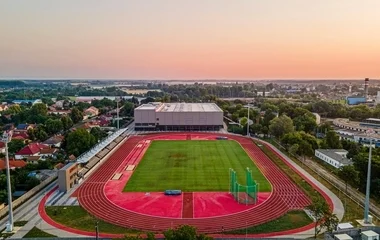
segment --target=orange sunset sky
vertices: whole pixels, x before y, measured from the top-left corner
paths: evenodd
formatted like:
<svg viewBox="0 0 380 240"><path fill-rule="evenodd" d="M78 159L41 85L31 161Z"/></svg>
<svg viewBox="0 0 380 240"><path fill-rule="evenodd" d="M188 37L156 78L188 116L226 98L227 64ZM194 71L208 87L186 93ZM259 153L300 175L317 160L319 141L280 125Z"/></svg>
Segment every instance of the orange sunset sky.
<svg viewBox="0 0 380 240"><path fill-rule="evenodd" d="M0 78L86 78L109 79L361 79L365 77L380 78L380 0L320 0L316 1L296 0L146 0L53 0L0 0Z"/></svg>

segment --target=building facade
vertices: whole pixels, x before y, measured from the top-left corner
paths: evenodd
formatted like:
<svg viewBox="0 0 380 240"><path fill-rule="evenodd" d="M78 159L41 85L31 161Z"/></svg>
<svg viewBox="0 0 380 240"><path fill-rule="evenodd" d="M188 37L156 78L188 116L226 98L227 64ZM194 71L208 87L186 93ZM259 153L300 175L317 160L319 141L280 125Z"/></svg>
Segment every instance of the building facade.
<svg viewBox="0 0 380 240"><path fill-rule="evenodd" d="M58 170L58 183L59 191L64 192L66 192L72 188L76 182L78 177L78 165L76 162L72 162L70 163L69 163L62 168Z"/></svg>
<svg viewBox="0 0 380 240"><path fill-rule="evenodd" d="M143 104L134 110L135 126L135 131L143 130L148 131L146 130L175 131L217 131L223 127L223 111L214 103L168 103L152 102L154 103Z"/></svg>
<svg viewBox="0 0 380 240"><path fill-rule="evenodd" d="M339 168L343 166L350 165L352 164L351 160L347 158L347 153L349 152L343 149L316 149L315 152L315 157L327 163L336 168Z"/></svg>
<svg viewBox="0 0 380 240"><path fill-rule="evenodd" d="M366 103L367 100L366 97L362 96L351 96L346 98L348 106L349 105L355 105L359 104Z"/></svg>

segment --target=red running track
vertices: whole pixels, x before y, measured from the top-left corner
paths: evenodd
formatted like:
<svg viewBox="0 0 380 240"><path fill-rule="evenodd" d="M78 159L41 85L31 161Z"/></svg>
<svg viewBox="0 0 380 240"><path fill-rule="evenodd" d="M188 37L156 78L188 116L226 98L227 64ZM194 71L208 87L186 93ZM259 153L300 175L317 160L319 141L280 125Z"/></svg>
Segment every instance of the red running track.
<svg viewBox="0 0 380 240"><path fill-rule="evenodd" d="M291 179L272 162L250 139L243 137L231 135L224 135L239 142L256 164L272 185L272 194L269 199L256 208L230 215L206 218L181 219L171 218L164 218L144 215L123 209L109 201L105 195L103 190L107 182L114 174L119 169L120 165L126 157L139 142L144 139L148 140L173 137L175 139L187 139L188 135L190 134L192 139L201 139L204 135L205 139L214 138L223 134L198 133L159 133L145 136L134 136L129 139L98 169L86 180L78 190L78 199L82 207L92 214L101 219L114 224L125 227L130 227L147 231L160 231L183 224L196 226L200 232L220 232L223 228L225 231L234 229L238 229L261 224L277 218L281 216L292 209L301 209L310 204L310 199L293 183Z"/></svg>

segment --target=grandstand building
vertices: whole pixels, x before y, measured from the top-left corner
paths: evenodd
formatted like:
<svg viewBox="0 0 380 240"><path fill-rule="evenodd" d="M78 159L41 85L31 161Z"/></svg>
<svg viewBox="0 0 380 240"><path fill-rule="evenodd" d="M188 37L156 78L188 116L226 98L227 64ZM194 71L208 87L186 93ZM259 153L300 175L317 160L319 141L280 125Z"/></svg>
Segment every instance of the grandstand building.
<svg viewBox="0 0 380 240"><path fill-rule="evenodd" d="M151 102L153 103L144 104L138 107L134 110L135 126L135 131L150 131L154 130L165 131L219 131L223 126L223 111L214 103L171 103Z"/></svg>

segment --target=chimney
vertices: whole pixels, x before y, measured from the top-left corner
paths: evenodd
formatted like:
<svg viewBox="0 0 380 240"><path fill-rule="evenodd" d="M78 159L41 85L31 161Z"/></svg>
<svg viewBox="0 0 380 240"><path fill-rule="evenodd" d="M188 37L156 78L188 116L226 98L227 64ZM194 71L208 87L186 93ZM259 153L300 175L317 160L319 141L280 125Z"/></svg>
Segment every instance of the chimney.
<svg viewBox="0 0 380 240"><path fill-rule="evenodd" d="M366 101L368 100L368 94L369 82L369 78L365 78L364 88L365 94L364 96Z"/></svg>

